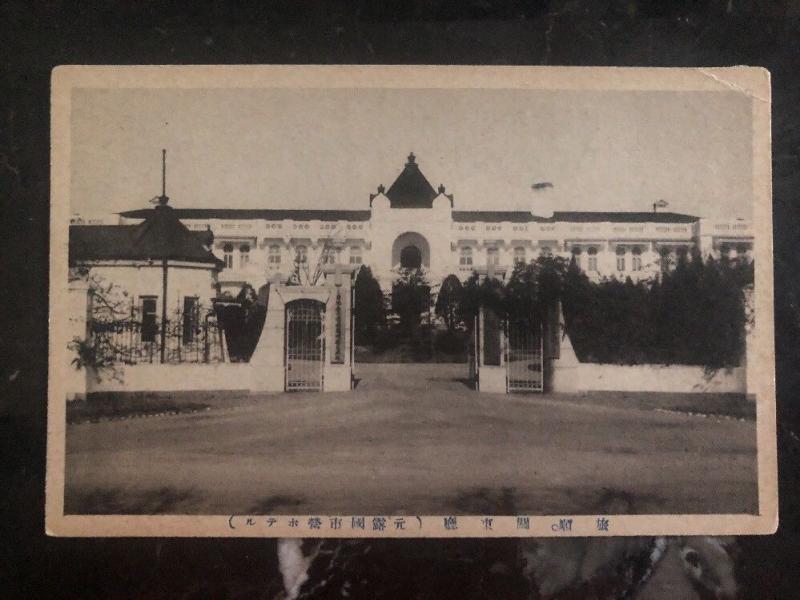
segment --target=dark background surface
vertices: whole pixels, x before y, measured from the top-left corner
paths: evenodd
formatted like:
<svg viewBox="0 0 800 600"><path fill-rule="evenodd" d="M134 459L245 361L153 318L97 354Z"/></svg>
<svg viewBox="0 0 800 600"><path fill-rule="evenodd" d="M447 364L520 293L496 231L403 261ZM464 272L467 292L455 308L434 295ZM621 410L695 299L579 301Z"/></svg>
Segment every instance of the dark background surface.
<svg viewBox="0 0 800 600"><path fill-rule="evenodd" d="M0 582L2 597L273 597L280 589L274 540L143 539L47 539L43 523L46 418L47 278L49 200L49 80L52 67L59 64L247 63L402 63L693 66L759 65L772 71L776 314L781 522L777 535L738 539L737 577L744 598L787 598L800 596L797 489L800 458L797 392L800 345L800 272L798 256L800 170L800 1L558 1L531 3L511 0L347 2L314 3L284 2L233 11L224 3L107 2L84 3L15 1L0 3L0 191L3 207L0 302L4 322L0 331L0 371L3 388L0 410L0 450L2 474L0 541ZM424 589L432 597L479 597L472 569L452 565L473 565L513 551L512 541L433 541L376 542L375 551L386 560L380 575L404 583L386 587L386 596ZM520 592L511 586L500 597L516 597Z"/></svg>

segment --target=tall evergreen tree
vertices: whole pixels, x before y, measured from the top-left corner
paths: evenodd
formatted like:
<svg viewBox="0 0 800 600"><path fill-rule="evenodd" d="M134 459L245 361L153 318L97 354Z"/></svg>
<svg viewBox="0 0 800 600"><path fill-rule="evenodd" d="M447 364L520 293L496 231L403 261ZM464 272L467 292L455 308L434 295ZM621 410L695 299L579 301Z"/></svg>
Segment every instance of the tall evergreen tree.
<svg viewBox="0 0 800 600"><path fill-rule="evenodd" d="M436 315L444 321L447 327L448 331L452 332L459 321L458 313L463 294L463 287L457 276L451 274L446 277L442 283L437 298L435 308Z"/></svg>
<svg viewBox="0 0 800 600"><path fill-rule="evenodd" d="M385 327L386 323L384 296L379 284L373 275L369 266L363 265L357 273L354 286L355 306L355 344L364 345L374 344L379 331Z"/></svg>

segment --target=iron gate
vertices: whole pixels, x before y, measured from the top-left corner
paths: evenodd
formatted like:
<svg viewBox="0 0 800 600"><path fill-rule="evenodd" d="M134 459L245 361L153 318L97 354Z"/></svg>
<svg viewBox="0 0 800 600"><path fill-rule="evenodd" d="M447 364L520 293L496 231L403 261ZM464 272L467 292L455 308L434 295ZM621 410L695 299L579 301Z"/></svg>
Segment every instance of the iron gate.
<svg viewBox="0 0 800 600"><path fill-rule="evenodd" d="M506 352L507 386L508 392L542 392L544 382L542 328L541 324L534 326L525 321L508 323L506 327L506 337L507 341Z"/></svg>
<svg viewBox="0 0 800 600"><path fill-rule="evenodd" d="M314 300L302 299L290 302L286 306L285 340L286 358L286 383L285 387L287 391L322 391L325 348L324 303Z"/></svg>

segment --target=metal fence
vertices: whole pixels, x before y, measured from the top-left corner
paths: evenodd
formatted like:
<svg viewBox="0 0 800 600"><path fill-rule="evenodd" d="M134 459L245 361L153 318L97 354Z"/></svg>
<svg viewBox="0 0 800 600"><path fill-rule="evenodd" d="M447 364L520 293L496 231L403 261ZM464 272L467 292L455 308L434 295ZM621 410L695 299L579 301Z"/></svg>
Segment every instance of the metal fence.
<svg viewBox="0 0 800 600"><path fill-rule="evenodd" d="M97 316L90 319L88 326L98 360L119 364L160 363L162 359L162 340L164 348L164 363L213 363L225 361L223 331L213 310L199 308L191 311L174 311L167 320L163 338L161 316L143 314L134 308L125 318L112 318Z"/></svg>
<svg viewBox="0 0 800 600"><path fill-rule="evenodd" d="M506 354L507 388L509 392L541 392L544 388L544 371L542 325L523 321L514 321L506 324Z"/></svg>

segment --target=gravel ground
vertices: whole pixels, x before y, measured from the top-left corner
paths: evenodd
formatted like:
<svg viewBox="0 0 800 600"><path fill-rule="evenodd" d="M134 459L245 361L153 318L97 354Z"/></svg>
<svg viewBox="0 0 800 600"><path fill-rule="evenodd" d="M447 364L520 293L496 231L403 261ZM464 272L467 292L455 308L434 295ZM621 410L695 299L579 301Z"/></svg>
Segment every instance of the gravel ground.
<svg viewBox="0 0 800 600"><path fill-rule="evenodd" d="M361 384L354 392L319 394L304 393L252 396L205 411L70 425L67 432L66 513L197 514L265 513L280 514L494 514L591 513L608 494L629 497L631 513L755 513L757 505L755 422L698 416L649 408L615 407L609 404L535 395L476 394L461 383L461 365L371 365L360 368Z"/></svg>

